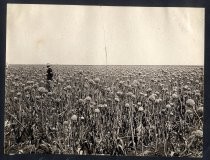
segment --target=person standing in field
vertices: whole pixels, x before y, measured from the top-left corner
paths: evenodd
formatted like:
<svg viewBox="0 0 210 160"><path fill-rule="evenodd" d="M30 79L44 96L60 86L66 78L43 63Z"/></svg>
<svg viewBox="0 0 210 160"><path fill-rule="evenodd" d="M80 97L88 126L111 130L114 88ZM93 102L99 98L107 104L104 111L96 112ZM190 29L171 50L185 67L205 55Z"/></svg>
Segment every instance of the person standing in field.
<svg viewBox="0 0 210 160"><path fill-rule="evenodd" d="M49 92L50 92L52 88L51 89L51 85L53 78L53 71L51 67L50 68L50 64L47 64L47 88Z"/></svg>

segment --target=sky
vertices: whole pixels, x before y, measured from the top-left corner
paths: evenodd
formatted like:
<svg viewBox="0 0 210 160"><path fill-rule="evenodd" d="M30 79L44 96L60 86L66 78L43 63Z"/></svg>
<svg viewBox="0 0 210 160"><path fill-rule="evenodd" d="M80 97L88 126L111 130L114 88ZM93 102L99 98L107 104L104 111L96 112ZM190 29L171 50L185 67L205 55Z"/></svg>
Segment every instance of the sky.
<svg viewBox="0 0 210 160"><path fill-rule="evenodd" d="M200 8L193 8L139 7L93 6L65 5L54 5L8 4L7 9L7 31L6 62L9 64L44 64L48 63L55 64L84 65L176 65L204 65L204 9ZM105 45L107 51L105 53Z"/></svg>

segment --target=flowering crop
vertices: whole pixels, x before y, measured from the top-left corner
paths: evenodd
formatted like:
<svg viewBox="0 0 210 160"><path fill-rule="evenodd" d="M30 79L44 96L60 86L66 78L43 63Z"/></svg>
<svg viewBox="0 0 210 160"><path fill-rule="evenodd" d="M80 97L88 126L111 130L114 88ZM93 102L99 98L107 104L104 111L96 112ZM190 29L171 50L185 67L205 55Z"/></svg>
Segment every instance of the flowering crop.
<svg viewBox="0 0 210 160"><path fill-rule="evenodd" d="M53 66L54 78L50 83L52 90L48 91L46 85L46 69L40 65L10 65L6 70L5 107L5 154L35 153L68 154L132 155L141 156L147 155L158 156L179 156L202 157L203 135L203 125L204 83L203 67L195 66L84 66Z"/></svg>

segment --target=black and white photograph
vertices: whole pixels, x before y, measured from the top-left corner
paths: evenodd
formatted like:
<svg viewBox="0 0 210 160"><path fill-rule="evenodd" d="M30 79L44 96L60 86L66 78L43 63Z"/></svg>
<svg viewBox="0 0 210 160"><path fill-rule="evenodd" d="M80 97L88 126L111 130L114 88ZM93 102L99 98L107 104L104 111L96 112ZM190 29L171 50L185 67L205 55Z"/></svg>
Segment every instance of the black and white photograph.
<svg viewBox="0 0 210 160"><path fill-rule="evenodd" d="M180 157L188 157L203 158L203 129L204 103L204 8L176 7L145 7L111 6L20 4L7 4L5 88L4 131L4 153L8 155L25 154L48 154L126 156Z"/></svg>

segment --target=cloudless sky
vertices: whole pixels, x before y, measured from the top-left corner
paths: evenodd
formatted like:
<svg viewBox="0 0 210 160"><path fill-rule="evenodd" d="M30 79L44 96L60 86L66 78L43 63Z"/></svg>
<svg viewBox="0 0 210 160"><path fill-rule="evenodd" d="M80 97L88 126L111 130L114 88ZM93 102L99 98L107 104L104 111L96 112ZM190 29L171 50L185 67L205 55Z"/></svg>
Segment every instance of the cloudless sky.
<svg viewBox="0 0 210 160"><path fill-rule="evenodd" d="M198 8L173 8L141 7L128 7L88 6L54 5L40 5L18 4L8 4L7 13L7 46L6 61L10 64L44 64L48 63L55 64L78 64L103 65L107 64L112 65L204 65L204 9ZM107 62L105 51L105 43L107 48Z"/></svg>

